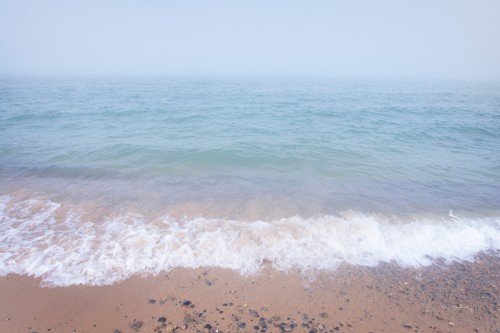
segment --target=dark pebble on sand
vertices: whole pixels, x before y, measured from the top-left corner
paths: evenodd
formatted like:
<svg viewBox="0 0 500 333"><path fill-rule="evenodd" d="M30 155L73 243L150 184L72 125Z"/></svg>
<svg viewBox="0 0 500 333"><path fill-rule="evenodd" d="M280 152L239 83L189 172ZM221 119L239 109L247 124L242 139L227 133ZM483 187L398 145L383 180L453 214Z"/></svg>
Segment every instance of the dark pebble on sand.
<svg viewBox="0 0 500 333"><path fill-rule="evenodd" d="M135 321L131 323L130 322L129 326L132 330L136 331L136 332L140 330L143 325L143 322L141 321Z"/></svg>
<svg viewBox="0 0 500 333"><path fill-rule="evenodd" d="M157 319L159 320L156 321L163 323L167 322L166 321L166 317L163 317L163 316Z"/></svg>
<svg viewBox="0 0 500 333"><path fill-rule="evenodd" d="M404 323L403 326L403 327L407 329L411 329L412 327L412 325L408 323Z"/></svg>
<svg viewBox="0 0 500 333"><path fill-rule="evenodd" d="M148 303L149 302L151 304L155 304L156 302L157 301L153 299L149 299Z"/></svg>
<svg viewBox="0 0 500 333"><path fill-rule="evenodd" d="M255 331L256 329L257 331L261 328L260 327L256 325L256 326L253 327Z"/></svg>
<svg viewBox="0 0 500 333"><path fill-rule="evenodd" d="M191 301L187 300L183 302L182 305L183 306L187 307L191 307L192 303Z"/></svg>
<svg viewBox="0 0 500 333"><path fill-rule="evenodd" d="M257 311L255 310L250 309L249 311L249 315L252 317L259 317L259 315Z"/></svg>
<svg viewBox="0 0 500 333"><path fill-rule="evenodd" d="M119 329L115 329L113 333L122 333ZM35 333L37 332L32 332Z"/></svg>
<svg viewBox="0 0 500 333"><path fill-rule="evenodd" d="M239 322L238 324L238 328L242 329L246 327L246 323L243 322Z"/></svg>

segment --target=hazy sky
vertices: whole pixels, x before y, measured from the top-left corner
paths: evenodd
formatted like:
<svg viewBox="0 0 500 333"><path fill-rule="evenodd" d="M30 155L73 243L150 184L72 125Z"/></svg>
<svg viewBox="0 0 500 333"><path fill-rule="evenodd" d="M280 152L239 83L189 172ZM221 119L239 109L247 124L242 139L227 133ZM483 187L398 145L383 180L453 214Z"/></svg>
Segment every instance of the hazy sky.
<svg viewBox="0 0 500 333"><path fill-rule="evenodd" d="M37 0L0 0L0 74L161 75L235 75L351 77L402 78L500 79L500 0L353 0L349 1L235 0L230 1L212 0L147 1Z"/></svg>

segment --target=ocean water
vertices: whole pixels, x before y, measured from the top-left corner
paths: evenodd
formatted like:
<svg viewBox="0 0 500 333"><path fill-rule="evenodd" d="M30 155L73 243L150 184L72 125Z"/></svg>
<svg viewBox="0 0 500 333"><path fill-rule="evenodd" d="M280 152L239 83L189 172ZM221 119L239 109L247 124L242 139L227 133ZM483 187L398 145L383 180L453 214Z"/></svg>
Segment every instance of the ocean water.
<svg viewBox="0 0 500 333"><path fill-rule="evenodd" d="M279 270L311 272L336 269L342 263L373 266L385 261L412 267L472 259L481 252L500 255L500 84L471 82L402 82L213 78L0 78L0 275L15 273L42 277L42 284L50 286L113 284L135 274L156 274L177 267L215 266L234 269L244 274L256 274L265 262Z"/></svg>

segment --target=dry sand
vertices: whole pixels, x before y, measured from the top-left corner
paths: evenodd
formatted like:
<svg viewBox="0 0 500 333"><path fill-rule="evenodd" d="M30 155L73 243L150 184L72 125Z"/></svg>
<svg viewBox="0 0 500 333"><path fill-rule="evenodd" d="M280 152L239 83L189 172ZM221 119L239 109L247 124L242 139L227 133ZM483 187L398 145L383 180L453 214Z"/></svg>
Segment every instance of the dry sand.
<svg viewBox="0 0 500 333"><path fill-rule="evenodd" d="M308 274L293 273L285 274L266 267L257 276L243 277L233 271L211 268L191 270L179 269L154 277L134 277L113 286L91 287L78 286L59 288L41 288L39 279L11 274L0 279L0 332L123 332L217 332L333 332L500 332L499 312L500 258L494 255L478 257L474 263L439 264L421 269L405 269L386 264L375 268L345 266L332 273L316 272L313 281Z"/></svg>

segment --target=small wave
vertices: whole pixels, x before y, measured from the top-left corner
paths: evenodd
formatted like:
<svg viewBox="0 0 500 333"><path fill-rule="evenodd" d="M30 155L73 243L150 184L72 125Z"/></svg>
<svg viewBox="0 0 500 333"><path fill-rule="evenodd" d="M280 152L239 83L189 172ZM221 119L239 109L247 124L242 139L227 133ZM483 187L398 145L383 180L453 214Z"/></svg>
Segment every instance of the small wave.
<svg viewBox="0 0 500 333"><path fill-rule="evenodd" d="M244 221L208 218L178 219L166 216L149 221L143 215L136 213L114 213L104 217L94 216L85 210L44 199L16 199L11 196L2 196L0 200L0 276L12 273L41 277L44 286L95 285L109 285L137 274L156 274L178 267L195 268L209 266L233 269L244 275L255 274L261 269L264 262L270 262L275 269L282 271L298 270L308 272L319 270L334 270L342 263L357 265L374 266L382 262L393 262L406 267L417 267L430 265L438 259L448 262L473 259L474 255L484 251L498 252L500 248L500 217L474 218L458 218L453 214L439 218L422 218L404 222L389 217L350 211L341 214L308 218L294 217L264 221Z"/></svg>

